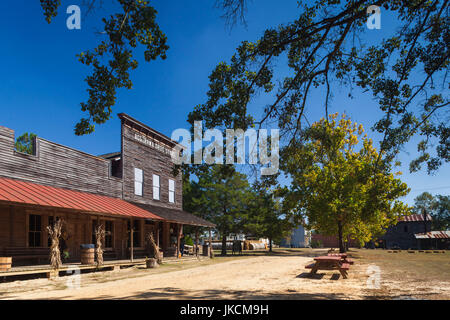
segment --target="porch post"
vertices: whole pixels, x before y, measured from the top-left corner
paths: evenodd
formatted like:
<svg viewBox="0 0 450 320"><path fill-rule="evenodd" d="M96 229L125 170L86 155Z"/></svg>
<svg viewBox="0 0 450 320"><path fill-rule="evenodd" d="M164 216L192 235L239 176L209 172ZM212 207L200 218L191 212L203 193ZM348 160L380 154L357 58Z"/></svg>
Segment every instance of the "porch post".
<svg viewBox="0 0 450 320"><path fill-rule="evenodd" d="M199 227L196 227L195 236L195 254L198 258L199 247L198 249L199 235Z"/></svg>
<svg viewBox="0 0 450 320"><path fill-rule="evenodd" d="M156 238L155 241L156 239L156 244L159 249L160 244L159 241L159 230L160 222L156 221L155 226L156 224L156 229L155 234Z"/></svg>
<svg viewBox="0 0 450 320"><path fill-rule="evenodd" d="M209 247L210 253L209 251L209 256L212 258L213 253L212 248L212 231L210 227L209 229Z"/></svg>
<svg viewBox="0 0 450 320"><path fill-rule="evenodd" d="M133 220L131 217L130 222L130 261L133 262L134 250L134 231L133 224Z"/></svg>
<svg viewBox="0 0 450 320"><path fill-rule="evenodd" d="M182 224L178 224L177 237L177 258L179 258L180 254L180 242L182 230Z"/></svg>
<svg viewBox="0 0 450 320"><path fill-rule="evenodd" d="M14 206L10 206L9 208L10 212L10 226L9 233L10 231L9 237L10 235L9 243L10 247L13 247L14 245L14 223L15 211L13 207Z"/></svg>
<svg viewBox="0 0 450 320"><path fill-rule="evenodd" d="M99 215L97 215L96 226L95 230L93 231L96 232L97 228L100 226L100 222ZM95 241L97 242L97 236L95 233ZM95 245L97 245L96 242ZM54 221L56 221L55 219Z"/></svg>

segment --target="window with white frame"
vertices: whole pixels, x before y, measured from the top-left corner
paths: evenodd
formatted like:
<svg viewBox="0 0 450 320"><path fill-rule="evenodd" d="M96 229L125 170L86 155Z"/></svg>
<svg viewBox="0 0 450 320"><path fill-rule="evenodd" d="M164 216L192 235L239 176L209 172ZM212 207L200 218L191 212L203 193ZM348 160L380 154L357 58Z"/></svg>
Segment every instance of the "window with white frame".
<svg viewBox="0 0 450 320"><path fill-rule="evenodd" d="M169 201L170 203L174 203L175 201L175 181L171 179L169 179Z"/></svg>
<svg viewBox="0 0 450 320"><path fill-rule="evenodd" d="M160 200L160 177L157 175L153 175L153 199L156 200Z"/></svg>
<svg viewBox="0 0 450 320"><path fill-rule="evenodd" d="M140 169L136 168L134 169L135 177L134 181L135 183L135 195L142 196L143 194L143 171Z"/></svg>

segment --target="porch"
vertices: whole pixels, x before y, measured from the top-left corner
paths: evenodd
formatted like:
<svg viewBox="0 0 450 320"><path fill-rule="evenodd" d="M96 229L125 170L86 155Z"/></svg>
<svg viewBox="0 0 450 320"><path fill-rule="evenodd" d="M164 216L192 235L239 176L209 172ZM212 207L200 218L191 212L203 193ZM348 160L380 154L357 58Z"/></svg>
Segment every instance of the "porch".
<svg viewBox="0 0 450 320"><path fill-rule="evenodd" d="M145 258L143 259L134 259L132 263L130 260L123 260L105 261L103 265L98 267L95 265L90 265L78 263L67 263L62 265L58 271L59 276L72 275L78 270L81 273L87 272L108 271L118 271L123 268L127 268L146 265ZM52 267L48 264L44 265L33 265L13 267L8 271L0 271L0 280L7 280L13 277L29 276L32 277L49 277L52 275L53 271ZM202 258L194 255L186 256L180 258L174 257L167 257L163 259L163 264L172 263L180 263L188 261L196 261Z"/></svg>
<svg viewBox="0 0 450 320"><path fill-rule="evenodd" d="M148 210L121 199L70 190L39 185L32 183L4 178L0 178L0 257L12 257L12 267L49 265L49 250L51 243L47 227L52 227L55 222L60 220L64 221L60 243L63 264L80 265L81 257L81 244L96 244L95 233L96 226L101 225L105 228L105 237L103 241L104 260L115 262L127 260L133 264L135 259L141 259L152 255L152 249L146 240L148 235L152 233L156 243L166 258L179 256L180 248L180 239L185 221L181 221L175 216L169 221ZM193 214L183 213L184 217ZM82 268L92 268L87 265Z"/></svg>
<svg viewBox="0 0 450 320"><path fill-rule="evenodd" d="M179 223L138 218L129 218L131 219L78 212L66 212L62 210L49 211L44 208L29 208L21 206L0 206L0 219L3 223L0 229L6 226L12 226L2 231L2 235L9 234L9 241L0 241L0 257L12 257L12 267L37 266L45 266L49 264L51 240L48 233L47 227L51 227L55 221L60 219L64 220L62 235L60 241L60 250L63 264L79 265L81 260L81 244L96 244L95 229L98 224L103 225L106 234L103 242L104 258L105 264L139 261L147 257L153 256L153 250L146 240L147 234L152 233L156 243L164 258L179 257L180 249L180 238L183 231L183 224ZM4 212L8 213L5 218Z"/></svg>

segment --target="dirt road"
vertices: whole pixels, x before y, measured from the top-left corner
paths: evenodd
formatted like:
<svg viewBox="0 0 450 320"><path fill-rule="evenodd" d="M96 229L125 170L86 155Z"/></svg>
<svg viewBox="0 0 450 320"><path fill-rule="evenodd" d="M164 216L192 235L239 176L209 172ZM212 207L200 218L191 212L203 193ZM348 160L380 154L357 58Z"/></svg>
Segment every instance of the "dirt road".
<svg viewBox="0 0 450 320"><path fill-rule="evenodd" d="M308 271L303 267L313 260L307 257L290 256L266 256L261 257L242 259L176 271L141 276L137 278L129 278L101 283L96 282L84 283L83 279L88 275L82 275L80 289L73 288L44 290L28 293L2 295L2 299L150 299L331 299L343 299L362 298L365 285L365 277L359 277L351 276L345 280L338 277L339 273L328 272L313 278L306 277ZM353 272L358 275L362 272ZM68 281L61 279L57 281Z"/></svg>
<svg viewBox="0 0 450 320"><path fill-rule="evenodd" d="M450 281L446 267L448 263L446 255L435 256L403 253L396 256L385 252L353 250L352 254L358 258L350 269L348 279L342 279L338 271L321 271L312 278L305 266L313 261L310 255L326 254L326 251L317 249L304 252L279 250L273 255L232 257L186 261L165 264L157 269L134 268L123 269L118 272L101 272L81 275L80 286L70 277L62 277L56 280L39 279L6 283L0 283L0 299L450 299ZM379 265L379 288L370 288L371 267Z"/></svg>

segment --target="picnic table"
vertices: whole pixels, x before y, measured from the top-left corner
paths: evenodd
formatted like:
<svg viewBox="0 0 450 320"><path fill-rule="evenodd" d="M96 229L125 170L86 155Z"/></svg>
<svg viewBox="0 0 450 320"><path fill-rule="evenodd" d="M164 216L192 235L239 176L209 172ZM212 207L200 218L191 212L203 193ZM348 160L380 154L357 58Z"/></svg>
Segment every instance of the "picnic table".
<svg viewBox="0 0 450 320"><path fill-rule="evenodd" d="M341 256L332 256L328 255L326 256L320 256L314 258L315 262L316 263L305 266L305 268L311 269L310 274L316 274L318 270L339 270L339 271L345 280L348 275L347 271L348 271L350 267L350 263L346 262Z"/></svg>
<svg viewBox="0 0 450 320"><path fill-rule="evenodd" d="M347 257L347 254L345 253L328 253L328 256L337 256L345 258Z"/></svg>
<svg viewBox="0 0 450 320"><path fill-rule="evenodd" d="M335 256L340 257L342 258L342 262L347 263L351 265L353 265L353 263L354 263L352 259L348 258L347 254L345 253L340 253L332 254L334 253L329 253L328 256Z"/></svg>

